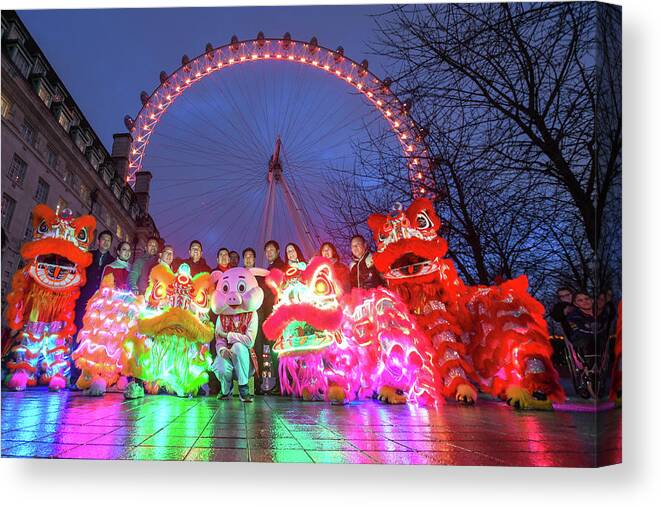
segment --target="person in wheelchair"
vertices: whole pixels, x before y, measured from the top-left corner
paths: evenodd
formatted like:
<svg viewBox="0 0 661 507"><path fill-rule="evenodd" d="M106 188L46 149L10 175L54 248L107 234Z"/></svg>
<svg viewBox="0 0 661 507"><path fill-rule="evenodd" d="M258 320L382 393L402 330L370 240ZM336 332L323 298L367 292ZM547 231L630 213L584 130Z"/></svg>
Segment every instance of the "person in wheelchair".
<svg viewBox="0 0 661 507"><path fill-rule="evenodd" d="M584 291L578 291L574 294L573 301L573 308L567 316L567 321L569 328L568 338L583 364L589 369L593 368L607 340L608 334L607 323L595 315L593 298Z"/></svg>

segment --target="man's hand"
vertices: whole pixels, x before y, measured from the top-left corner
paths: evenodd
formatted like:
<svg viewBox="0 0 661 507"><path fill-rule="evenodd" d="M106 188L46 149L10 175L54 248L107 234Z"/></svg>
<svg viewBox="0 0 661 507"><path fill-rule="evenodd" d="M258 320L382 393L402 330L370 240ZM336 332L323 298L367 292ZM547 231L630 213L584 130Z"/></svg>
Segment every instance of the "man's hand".
<svg viewBox="0 0 661 507"><path fill-rule="evenodd" d="M230 350L226 348L221 348L219 354L225 359L230 360L231 358Z"/></svg>

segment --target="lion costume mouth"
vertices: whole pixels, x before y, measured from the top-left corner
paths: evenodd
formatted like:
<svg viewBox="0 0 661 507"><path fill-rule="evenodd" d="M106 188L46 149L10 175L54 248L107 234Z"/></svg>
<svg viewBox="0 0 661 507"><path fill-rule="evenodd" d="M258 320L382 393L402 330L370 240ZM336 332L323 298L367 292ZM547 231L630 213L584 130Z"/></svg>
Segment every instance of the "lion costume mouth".
<svg viewBox="0 0 661 507"><path fill-rule="evenodd" d="M33 278L41 284L52 289L57 290L65 289L81 284L81 276L76 263L61 255L57 254L38 255L30 268L30 273Z"/></svg>
<svg viewBox="0 0 661 507"><path fill-rule="evenodd" d="M416 277L420 277L438 271L440 268L437 258L432 259L428 259L412 253L407 253L398 258L391 264L389 269L385 276L390 279L396 279Z"/></svg>
<svg viewBox="0 0 661 507"><path fill-rule="evenodd" d="M342 336L339 330L335 330L331 331L318 329L306 322L291 320L282 333L282 339L278 341L274 345L273 350L280 355L285 355L293 353L299 353L307 351L317 351L328 347L334 343L340 343L342 340Z"/></svg>
<svg viewBox="0 0 661 507"><path fill-rule="evenodd" d="M278 336L273 348L279 355L283 355L295 352L317 350L325 348L336 342L341 342L342 338L340 329L342 318L342 311L338 308L331 310L322 310L309 303L307 304L285 305L278 308L263 324L264 333L268 336Z"/></svg>
<svg viewBox="0 0 661 507"><path fill-rule="evenodd" d="M194 314L187 310L175 306L164 311L152 311L138 320L138 333L151 337L168 336L178 336L184 338L190 342L196 342L205 344L210 342L213 338L213 328L210 324L201 322Z"/></svg>

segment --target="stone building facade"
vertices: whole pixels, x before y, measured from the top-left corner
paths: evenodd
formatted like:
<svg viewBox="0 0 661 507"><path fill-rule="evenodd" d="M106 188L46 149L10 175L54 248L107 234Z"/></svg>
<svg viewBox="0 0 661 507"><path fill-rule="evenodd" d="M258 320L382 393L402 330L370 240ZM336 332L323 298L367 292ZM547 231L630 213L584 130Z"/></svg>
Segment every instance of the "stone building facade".
<svg viewBox="0 0 661 507"><path fill-rule="evenodd" d="M11 278L21 261L19 253L20 246L32 235L31 210L37 203L45 203L54 209L70 208L75 214L92 214L97 219L97 232L106 229L114 232L115 244L119 239L131 241L135 251L141 251L150 236L159 236L157 227L148 212L150 173L145 173L136 183L135 192L126 182L131 135L127 133L114 134L111 154L107 151L16 13L2 10L2 15L1 116L2 227L3 237L1 274L3 309L6 292L11 286Z"/></svg>

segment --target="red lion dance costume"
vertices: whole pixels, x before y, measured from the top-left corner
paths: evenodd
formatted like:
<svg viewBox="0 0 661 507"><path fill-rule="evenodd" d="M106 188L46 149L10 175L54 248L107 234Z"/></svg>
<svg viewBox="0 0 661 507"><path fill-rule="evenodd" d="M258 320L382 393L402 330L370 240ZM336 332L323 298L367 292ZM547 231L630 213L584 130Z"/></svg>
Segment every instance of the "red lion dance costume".
<svg viewBox="0 0 661 507"><path fill-rule="evenodd" d="M74 323L74 307L79 295L79 288L86 283L85 269L92 261L92 256L88 252L96 222L92 216L86 215L74 219L71 210L65 209L56 213L47 206L39 203L33 210L32 217L34 236L32 241L23 245L20 253L26 265L13 276L11 293L7 297L7 322L11 330L22 331L18 344L13 347L14 360L8 363L8 367L12 372L5 382L10 389L21 390L38 383L47 384L52 391L65 388L69 367L68 351L71 339L76 330Z"/></svg>
<svg viewBox="0 0 661 507"><path fill-rule="evenodd" d="M411 401L421 404L434 404L438 399L437 376L433 366L434 353L426 336L418 331L406 307L397 296L384 289L365 290L355 289L345 296L333 275L333 266L326 258L314 257L303 272L291 267L284 273L276 269L272 270L267 278L267 283L276 293L276 301L272 315L262 324L266 339L275 342L273 348L279 357L279 375L282 392L308 400L325 400L334 403L343 403L375 396L389 403L403 403Z"/></svg>
<svg viewBox="0 0 661 507"><path fill-rule="evenodd" d="M420 327L429 337L437 352L436 365L442 379L444 396L467 404L474 403L477 395L474 384L482 391L507 400L510 405L523 409L552 409L551 400L563 401L564 393L551 360L552 351L542 304L529 295L527 278L522 276L495 286L467 287L459 277L453 262L445 257L448 243L436 233L442 224L430 200L421 198L414 201L406 212L399 207L389 215L373 215L367 220L378 248L373 258L377 269L384 274L390 288L399 294L416 317Z"/></svg>

